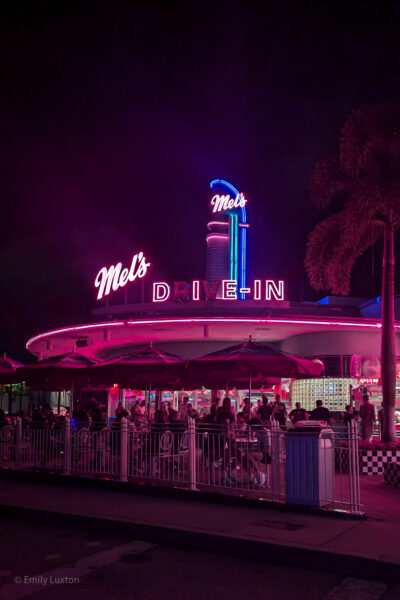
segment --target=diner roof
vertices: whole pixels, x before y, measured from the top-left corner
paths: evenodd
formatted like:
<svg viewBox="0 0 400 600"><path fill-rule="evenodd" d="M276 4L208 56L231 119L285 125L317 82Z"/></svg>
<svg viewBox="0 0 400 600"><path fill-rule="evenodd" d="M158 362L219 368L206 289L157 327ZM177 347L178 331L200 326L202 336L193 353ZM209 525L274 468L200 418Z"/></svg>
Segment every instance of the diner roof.
<svg viewBox="0 0 400 600"><path fill-rule="evenodd" d="M300 334L315 332L325 332L333 330L373 332L378 333L382 324L377 320L355 319L309 318L301 316L226 316L158 317L98 322L57 329L34 336L27 342L27 348L31 353L44 358L66 352L78 347L84 354L105 358L111 354L122 354L129 346L151 342L186 342L215 341L228 342L246 339L251 335L254 340L271 343L278 342ZM395 327L400 330L400 323ZM200 349L198 355L203 353Z"/></svg>
<svg viewBox="0 0 400 600"><path fill-rule="evenodd" d="M91 323L62 327L36 335L27 342L27 349L41 359L68 352L76 348L81 352L88 355L103 358L120 355L135 346L150 342L162 344L171 343L185 344L185 357L190 358L203 354L207 351L204 344L188 344L194 342L227 343L243 341L251 335L254 340L285 346L285 342L297 336L332 331L370 333L379 334L381 323L379 318L380 298L371 300L344 298L329 296L318 303L260 302L250 300L246 301L180 302L129 304L96 308L93 312L97 318ZM400 321L395 324L400 336ZM400 313L399 299L396 299L396 307ZM304 346L303 356L309 354Z"/></svg>

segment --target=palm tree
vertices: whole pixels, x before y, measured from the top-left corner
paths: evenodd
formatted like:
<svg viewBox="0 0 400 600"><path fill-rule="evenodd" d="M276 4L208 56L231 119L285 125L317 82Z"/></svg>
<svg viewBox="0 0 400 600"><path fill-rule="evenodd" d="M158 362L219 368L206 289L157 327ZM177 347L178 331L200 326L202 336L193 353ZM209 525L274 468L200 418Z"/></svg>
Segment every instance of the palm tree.
<svg viewBox="0 0 400 600"><path fill-rule="evenodd" d="M400 227L400 107L393 104L381 104L362 107L353 111L346 121L341 133L338 156L317 164L311 176L311 199L318 208L327 208L335 198L340 201L342 208L319 223L308 237L305 265L311 284L316 290L323 289L345 295L349 293L351 273L356 259L381 237L384 237L383 252L381 361L384 421L382 441L396 441L395 420L394 416L395 404L396 362L394 319L394 231Z"/></svg>

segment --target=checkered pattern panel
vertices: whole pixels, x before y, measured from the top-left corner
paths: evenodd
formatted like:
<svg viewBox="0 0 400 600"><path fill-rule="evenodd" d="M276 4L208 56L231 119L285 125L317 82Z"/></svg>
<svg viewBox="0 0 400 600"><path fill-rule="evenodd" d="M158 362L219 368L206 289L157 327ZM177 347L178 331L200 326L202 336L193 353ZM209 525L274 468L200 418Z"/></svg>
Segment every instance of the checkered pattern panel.
<svg viewBox="0 0 400 600"><path fill-rule="evenodd" d="M388 484L396 487L400 487L400 463L396 462L387 462L384 466L384 481Z"/></svg>
<svg viewBox="0 0 400 600"><path fill-rule="evenodd" d="M398 451L394 450L394 451L389 450L384 452L374 451L368 452L362 456L361 463L361 473L364 475L383 475L384 471L384 466L386 463L397 462L397 459L400 458Z"/></svg>

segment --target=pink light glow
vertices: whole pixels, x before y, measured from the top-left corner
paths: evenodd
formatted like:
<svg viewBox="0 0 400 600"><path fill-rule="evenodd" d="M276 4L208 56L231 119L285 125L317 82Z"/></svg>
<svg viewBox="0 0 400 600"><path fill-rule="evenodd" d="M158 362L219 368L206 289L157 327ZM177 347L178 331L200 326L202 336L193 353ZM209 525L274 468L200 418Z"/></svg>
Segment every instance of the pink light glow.
<svg viewBox="0 0 400 600"><path fill-rule="evenodd" d="M97 328L115 326L122 326L126 323L123 321L112 321L114 322L97 323L93 324L76 326L57 329L42 333L30 338L26 344L26 349L32 343L41 338L49 336L56 335L60 333L68 333L74 331L79 331L85 329Z"/></svg>
<svg viewBox="0 0 400 600"><path fill-rule="evenodd" d="M207 227L216 226L229 226L229 222L228 221L220 222L216 221L212 221L207 224Z"/></svg>
<svg viewBox="0 0 400 600"><path fill-rule="evenodd" d="M254 300L260 300L261 298L261 280L254 280Z"/></svg>
<svg viewBox="0 0 400 600"><path fill-rule="evenodd" d="M148 320L134 320L88 324L63 328L45 332L37 335L28 340L26 344L27 350L32 343L37 340L63 333L72 333L76 331L88 330L96 328L106 328L114 326L138 325L149 325L161 323L166 324L191 323L207 324L222 323L234 323L273 324L286 324L318 326L337 327L343 327L380 330L382 326L381 322L376 321L372 322L336 321L323 320L275 318L249 318L245 317L197 318L152 319ZM400 323L394 326L396 330L400 330Z"/></svg>
<svg viewBox="0 0 400 600"><path fill-rule="evenodd" d="M162 323L199 323L203 324L224 323L244 323L267 324L288 324L311 325L330 326L334 327L341 326L375 329L380 329L382 326L380 322L370 323L345 322L341 321L336 322L332 321L320 321L294 319L266 318L267 319L245 318L232 318L228 317L224 318L214 318L183 318L167 319L145 320L130 320L125 323L128 325L153 324ZM395 326L396 329L400 329L400 324Z"/></svg>
<svg viewBox="0 0 400 600"><path fill-rule="evenodd" d="M227 234L216 234L210 233L212 234L207 235L206 240L207 242L212 239L216 239L227 240L229 239L229 235Z"/></svg>

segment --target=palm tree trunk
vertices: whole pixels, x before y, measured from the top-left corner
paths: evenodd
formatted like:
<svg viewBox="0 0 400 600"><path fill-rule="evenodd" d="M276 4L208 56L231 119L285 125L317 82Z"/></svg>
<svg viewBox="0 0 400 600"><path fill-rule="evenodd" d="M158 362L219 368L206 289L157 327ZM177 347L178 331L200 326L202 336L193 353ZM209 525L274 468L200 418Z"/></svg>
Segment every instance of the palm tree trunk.
<svg viewBox="0 0 400 600"><path fill-rule="evenodd" d="M395 265L394 252L394 235L392 223L385 224L384 241L383 267L382 290L382 325L381 348L381 366L383 401L383 421L382 442L396 442L395 420L396 364L395 332L394 325L394 269Z"/></svg>

